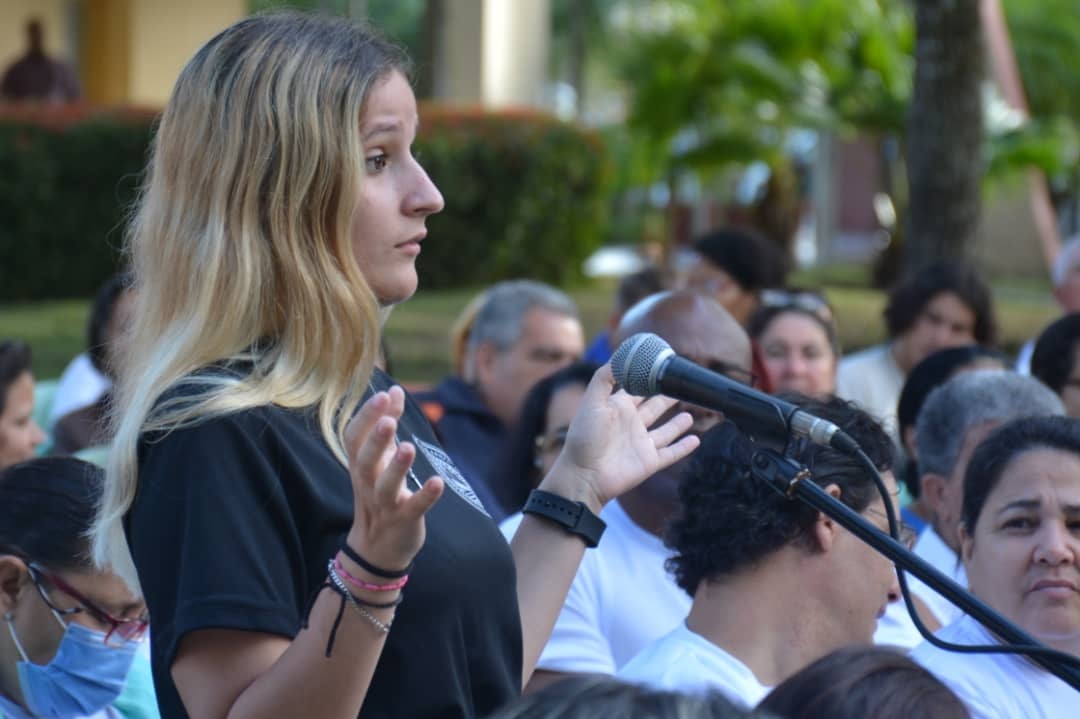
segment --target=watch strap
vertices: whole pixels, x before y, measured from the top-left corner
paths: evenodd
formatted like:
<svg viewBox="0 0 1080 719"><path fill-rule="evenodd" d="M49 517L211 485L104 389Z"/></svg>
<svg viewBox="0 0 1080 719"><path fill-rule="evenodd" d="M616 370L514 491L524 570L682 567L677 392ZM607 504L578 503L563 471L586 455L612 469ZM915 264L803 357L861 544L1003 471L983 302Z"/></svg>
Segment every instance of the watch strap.
<svg viewBox="0 0 1080 719"><path fill-rule="evenodd" d="M523 513L543 517L563 526L567 532L580 536L590 549L597 546L606 527L606 523L596 515L582 502L574 502L556 494L540 490L532 490L523 509Z"/></svg>

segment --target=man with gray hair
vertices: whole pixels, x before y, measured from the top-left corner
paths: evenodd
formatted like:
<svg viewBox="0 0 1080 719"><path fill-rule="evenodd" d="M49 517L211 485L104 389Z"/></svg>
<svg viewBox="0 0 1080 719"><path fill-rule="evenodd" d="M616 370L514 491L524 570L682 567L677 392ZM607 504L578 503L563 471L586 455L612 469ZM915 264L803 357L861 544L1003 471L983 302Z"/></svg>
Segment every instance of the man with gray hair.
<svg viewBox="0 0 1080 719"><path fill-rule="evenodd" d="M1080 235L1076 235L1066 242L1060 249L1053 265L1051 275L1054 299L1061 309L1063 315L1080 312ZM1023 374L1030 374L1030 364L1037 336L1024 344L1017 355L1016 366L1017 371Z"/></svg>
<svg viewBox="0 0 1080 719"><path fill-rule="evenodd" d="M416 395L421 407L435 428L449 457L469 482L487 511L497 521L521 507L508 506L506 478L500 477L496 465L500 458L507 435L516 423L525 396L534 384L559 369L581 358L584 351L584 334L576 305L566 294L546 284L529 280L502 281L488 289L470 330L462 377L452 376L445 378L431 391Z"/></svg>
<svg viewBox="0 0 1080 719"><path fill-rule="evenodd" d="M933 391L928 397L916 420L916 440L921 492L932 514L931 525L923 531L914 547L915 553L963 586L967 586L966 574L959 558L960 539L958 531L961 514L964 475L973 452L994 428L1009 421L1027 417L1065 414L1061 400L1038 380L1005 370L983 370L964 373L953 378ZM922 600L938 624L946 625L963 614L953 604L912 576L910 586L912 593Z"/></svg>

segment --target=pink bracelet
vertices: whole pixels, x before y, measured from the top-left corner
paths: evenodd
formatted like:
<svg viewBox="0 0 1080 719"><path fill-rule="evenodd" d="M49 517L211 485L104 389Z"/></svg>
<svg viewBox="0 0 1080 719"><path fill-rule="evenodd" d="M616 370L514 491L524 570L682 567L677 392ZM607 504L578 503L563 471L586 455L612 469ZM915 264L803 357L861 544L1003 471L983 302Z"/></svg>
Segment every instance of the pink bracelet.
<svg viewBox="0 0 1080 719"><path fill-rule="evenodd" d="M340 560L340 556L335 556L333 565L335 570L341 575L344 580L355 587L371 591L381 592L398 590L403 588L406 584L409 578L407 574L391 583L379 584L368 582L354 576L347 571Z"/></svg>

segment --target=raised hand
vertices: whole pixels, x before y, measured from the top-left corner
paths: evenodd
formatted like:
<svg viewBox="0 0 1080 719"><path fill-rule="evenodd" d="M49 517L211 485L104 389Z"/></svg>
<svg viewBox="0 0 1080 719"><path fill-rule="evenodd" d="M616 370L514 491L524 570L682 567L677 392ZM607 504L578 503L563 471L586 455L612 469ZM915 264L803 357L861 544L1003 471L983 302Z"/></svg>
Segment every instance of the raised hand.
<svg viewBox="0 0 1080 719"><path fill-rule="evenodd" d="M396 443L396 427L404 408L405 395L401 387L395 386L388 391L376 393L363 404L346 428L345 440L354 497L354 520L347 539L350 546L371 563L386 570L396 570L407 566L423 544L425 535L424 515L440 497L444 487L443 480L436 476L426 480L419 491L411 492L405 483L416 452L412 443Z"/></svg>
<svg viewBox="0 0 1080 719"><path fill-rule="evenodd" d="M590 382L578 411L570 426L565 447L541 486L576 501L585 501L595 512L608 501L636 485L653 474L690 454L700 443L695 435L682 436L690 429L693 420L687 412L680 412L658 426L651 427L676 404L676 400L661 396L644 399L632 396L621 390L615 391L615 382L608 364L598 370Z"/></svg>

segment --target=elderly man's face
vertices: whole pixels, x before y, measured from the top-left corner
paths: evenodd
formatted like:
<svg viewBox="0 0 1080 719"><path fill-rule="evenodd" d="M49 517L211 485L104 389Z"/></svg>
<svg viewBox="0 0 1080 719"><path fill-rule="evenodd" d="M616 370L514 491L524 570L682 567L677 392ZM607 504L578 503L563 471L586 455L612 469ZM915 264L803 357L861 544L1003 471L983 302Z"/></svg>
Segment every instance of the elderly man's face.
<svg viewBox="0 0 1080 719"><path fill-rule="evenodd" d="M585 345L584 334L581 323L575 318L535 307L523 317L521 338L512 347L500 351L489 345L478 352L476 372L478 386L490 410L508 426L515 424L525 396L535 383L582 357Z"/></svg>

